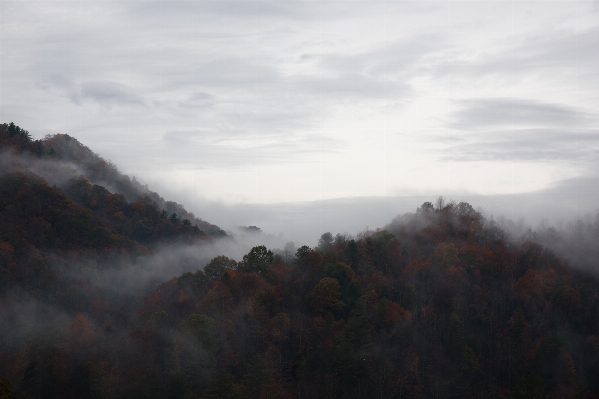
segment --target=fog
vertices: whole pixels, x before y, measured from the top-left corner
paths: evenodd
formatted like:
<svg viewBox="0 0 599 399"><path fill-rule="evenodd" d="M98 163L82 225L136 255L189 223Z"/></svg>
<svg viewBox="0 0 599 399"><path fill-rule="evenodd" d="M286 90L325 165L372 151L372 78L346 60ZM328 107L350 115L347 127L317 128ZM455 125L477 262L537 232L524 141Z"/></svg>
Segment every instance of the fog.
<svg viewBox="0 0 599 399"><path fill-rule="evenodd" d="M565 180L554 186L536 192L507 195L484 195L462 194L448 195L442 192L415 196L371 197L343 198L309 202L262 204L228 204L223 202L209 201L170 189L166 184L155 183L161 193L177 200L198 215L235 235L236 227L246 225L254 225L260 227L265 234L277 237L282 241L293 241L299 245L315 246L320 235L326 232L356 234L367 229L376 229L385 225L396 216L408 212L412 212L426 201L434 201L439 195L444 196L447 201L468 202L486 217L496 219L503 218L523 223L529 227L534 227L542 223L555 226L566 221L593 217L599 209L599 178L580 178Z"/></svg>

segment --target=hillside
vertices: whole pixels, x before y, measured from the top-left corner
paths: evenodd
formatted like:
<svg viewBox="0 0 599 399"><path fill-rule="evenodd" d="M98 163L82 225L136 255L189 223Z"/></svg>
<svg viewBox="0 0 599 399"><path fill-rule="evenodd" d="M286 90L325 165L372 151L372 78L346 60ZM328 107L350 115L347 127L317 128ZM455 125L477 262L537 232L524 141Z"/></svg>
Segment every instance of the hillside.
<svg viewBox="0 0 599 399"><path fill-rule="evenodd" d="M236 242L211 238L190 219L160 207L167 203L68 136L58 135L33 142L27 132L13 125L0 125L0 316L0 397L27 398L448 398L599 398L599 266L592 242L599 224L579 224L578 232L587 232L586 239L563 238L557 230L546 229L517 236L464 203L425 202L416 212L400 215L383 228L353 236L323 233L316 248L302 246L293 253L256 245L238 261L222 254Z"/></svg>
<svg viewBox="0 0 599 399"><path fill-rule="evenodd" d="M138 336L151 351L145 352L136 363L145 365L144 375L169 376L170 385L152 383L154 377L143 382L154 391L178 389L182 394L204 393L205 397L286 397L393 398L449 397L545 398L586 397L599 393L599 279L572 269L549 250L531 242L509 243L500 229L485 220L467 203L450 204L439 210L427 202L414 214L404 215L390 225L394 233L384 230L370 231L357 238L324 234L317 248L301 247L292 262L286 265L262 247L256 247L238 263L217 257L202 271L186 274L161 286L145 300L141 315L146 324ZM166 363L150 361L165 356L170 360Z"/></svg>
<svg viewBox="0 0 599 399"><path fill-rule="evenodd" d="M85 203L81 191L81 179L85 180L92 186L100 186L108 194L119 194L129 203L141 202L157 209L160 214L163 210L169 216L175 213L180 220L187 220L208 235L214 237L225 237L226 233L218 227L196 217L193 213L186 211L183 206L172 201L168 201L139 183L135 178L132 179L118 171L116 166L98 155L69 135L59 134L48 136L41 140L33 141L27 131L12 124L0 124L0 150L2 157L0 164L0 172L27 172L36 174L44 178L49 184L57 186L72 199L89 208L91 203Z"/></svg>

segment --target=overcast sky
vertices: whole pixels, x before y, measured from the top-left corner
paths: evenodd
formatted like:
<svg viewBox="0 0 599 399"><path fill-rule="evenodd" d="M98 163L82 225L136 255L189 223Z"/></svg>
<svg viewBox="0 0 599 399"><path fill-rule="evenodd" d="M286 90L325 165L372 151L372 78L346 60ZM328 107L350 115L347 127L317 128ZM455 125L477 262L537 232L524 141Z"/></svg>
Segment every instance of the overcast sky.
<svg viewBox="0 0 599 399"><path fill-rule="evenodd" d="M599 2L563 1L406 2L346 1L187 1L183 2L109 1L0 1L0 122L14 121L38 138L57 132L68 133L150 187L185 194L187 201L260 204L358 197L391 197L410 195L520 194L564 186L564 182L598 177L599 167Z"/></svg>

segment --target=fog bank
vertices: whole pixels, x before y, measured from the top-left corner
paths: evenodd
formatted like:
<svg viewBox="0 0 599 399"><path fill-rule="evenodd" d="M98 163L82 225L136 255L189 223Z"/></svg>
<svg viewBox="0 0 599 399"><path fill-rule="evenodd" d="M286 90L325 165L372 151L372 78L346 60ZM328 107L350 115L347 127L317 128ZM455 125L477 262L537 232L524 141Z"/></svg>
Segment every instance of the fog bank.
<svg viewBox="0 0 599 399"><path fill-rule="evenodd" d="M265 204L229 204L196 198L187 193L174 191L166 187L158 187L159 192L168 192L169 197L176 198L188 208L197 214L204 215L212 222L236 235L238 226L259 226L266 235L270 234L282 241L293 241L299 245L315 246L320 235L325 232L355 234L368 228L375 229L385 225L396 216L408 212L413 212L424 202L429 201L433 202L440 194L448 201L467 202L480 211L487 217L512 219L533 227L544 221L550 225L556 225L565 220L584 219L595 215L599 207L599 178L588 177L565 180L552 187L534 192L509 195L447 195L442 192L429 195L382 197L365 197L343 198L309 202Z"/></svg>

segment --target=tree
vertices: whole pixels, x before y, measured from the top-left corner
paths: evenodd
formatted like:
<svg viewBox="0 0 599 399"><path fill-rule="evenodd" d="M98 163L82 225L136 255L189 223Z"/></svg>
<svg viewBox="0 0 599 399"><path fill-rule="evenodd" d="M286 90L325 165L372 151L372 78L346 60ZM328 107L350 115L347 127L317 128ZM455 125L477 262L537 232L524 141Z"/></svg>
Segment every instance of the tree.
<svg viewBox="0 0 599 399"><path fill-rule="evenodd" d="M317 250L318 250L323 253L327 253L331 250L333 241L333 237L331 233L327 231L327 233L322 234L318 242Z"/></svg>
<svg viewBox="0 0 599 399"><path fill-rule="evenodd" d="M443 242L438 245L435 250L433 255L433 259L435 263L439 266L443 267L448 268L457 264L459 260L458 255L458 251L454 244L452 243Z"/></svg>
<svg viewBox="0 0 599 399"><path fill-rule="evenodd" d="M417 213L420 214L426 214L434 212L434 207L432 203L430 202L424 202L419 209L418 207L417 209Z"/></svg>
<svg viewBox="0 0 599 399"><path fill-rule="evenodd" d="M445 206L445 199L443 196L439 196L436 201L435 206L436 204L436 211L441 211Z"/></svg>
<svg viewBox="0 0 599 399"><path fill-rule="evenodd" d="M340 300L341 296L341 287L337 279L329 277L322 278L309 295L309 302L313 310L317 313L325 315L334 314L340 312L346 305Z"/></svg>
<svg viewBox="0 0 599 399"><path fill-rule="evenodd" d="M225 256L217 256L210 261L204 268L204 272L207 278L212 281L218 279L226 268L234 269L238 266L236 261Z"/></svg>
<svg viewBox="0 0 599 399"><path fill-rule="evenodd" d="M297 249L296 254L295 252L296 263L297 263L301 264L308 254L312 251L310 247L305 245Z"/></svg>
<svg viewBox="0 0 599 399"><path fill-rule="evenodd" d="M252 248L248 254L244 255L243 259L240 264L241 271L254 272L260 274L265 273L270 265L273 263L274 254L264 246L257 246Z"/></svg>
<svg viewBox="0 0 599 399"><path fill-rule="evenodd" d="M294 255L297 250L294 242L290 241L285 244L283 250L283 260L285 264L291 265L293 258Z"/></svg>
<svg viewBox="0 0 599 399"><path fill-rule="evenodd" d="M18 134L20 130L21 129L12 122L10 122L8 129L8 134L11 138L12 137Z"/></svg>
<svg viewBox="0 0 599 399"><path fill-rule="evenodd" d="M469 203L465 202L460 202L457 206L457 214L460 216L466 217L474 219L480 220L482 216L479 212L475 211L474 209Z"/></svg>

